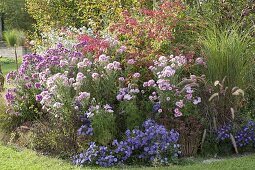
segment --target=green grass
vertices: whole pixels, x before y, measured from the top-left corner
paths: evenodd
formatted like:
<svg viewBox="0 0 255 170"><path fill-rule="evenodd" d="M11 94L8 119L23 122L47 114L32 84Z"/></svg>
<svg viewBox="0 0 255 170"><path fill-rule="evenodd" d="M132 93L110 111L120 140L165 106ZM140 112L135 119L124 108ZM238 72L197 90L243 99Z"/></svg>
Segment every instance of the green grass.
<svg viewBox="0 0 255 170"><path fill-rule="evenodd" d="M73 166L69 163L59 159L45 156L39 154L33 151L25 149L18 149L14 147L0 145L0 169L7 170L73 170L102 169L106 168L88 167L81 168ZM179 166L159 167L126 167L123 169L130 169L137 170L141 169L154 170L169 170L167 169L176 170L215 170L219 169L230 170L253 170L255 166L255 154L241 157L229 158L220 160L210 163L202 163L200 159L200 161L194 161L192 165ZM121 169L116 167L115 169Z"/></svg>
<svg viewBox="0 0 255 170"><path fill-rule="evenodd" d="M51 158L44 156L38 155L34 152L29 150L18 150L14 148L3 146L0 145L0 169L3 170L47 170L69 170L74 169L72 170L78 169L76 170L81 169L75 167L68 163L61 160L59 160L55 158Z"/></svg>
<svg viewBox="0 0 255 170"><path fill-rule="evenodd" d="M245 88L250 80L249 74L251 71L253 58L252 58L254 50L254 46L252 43L253 40L246 31L241 32L238 26L232 26L225 28L219 28L214 25L210 25L201 39L202 46L202 50L207 58L206 62L207 66L205 73L208 80L212 83L217 80L222 81L226 76L225 87L232 88L236 86L240 88Z"/></svg>
<svg viewBox="0 0 255 170"><path fill-rule="evenodd" d="M11 71L16 70L16 65L15 60L14 58L10 58L2 57L4 58L0 58L0 62L3 74L5 75ZM19 63L18 63L20 66L21 61L20 57L19 59Z"/></svg>

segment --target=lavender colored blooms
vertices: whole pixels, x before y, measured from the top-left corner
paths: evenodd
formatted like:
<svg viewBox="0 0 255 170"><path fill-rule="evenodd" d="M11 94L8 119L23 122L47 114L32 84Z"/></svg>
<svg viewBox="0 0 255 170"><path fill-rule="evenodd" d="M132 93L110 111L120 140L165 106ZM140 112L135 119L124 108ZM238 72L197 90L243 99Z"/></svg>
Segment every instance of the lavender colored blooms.
<svg viewBox="0 0 255 170"><path fill-rule="evenodd" d="M112 148L105 146L97 146L93 141L89 146L87 150L82 153L75 156L72 162L77 165L92 165L96 164L105 167L116 165L120 163L125 163L129 159L133 158L138 159L141 161L146 161L151 162L155 159L160 159L161 163L168 164L170 163L171 159L178 156L179 150L179 146L177 143L179 138L179 134L173 130L170 131L166 130L164 126L156 124L155 121L149 119L143 123L143 130L135 129L126 131L125 134L126 135L125 140L121 141L115 140L112 143Z"/></svg>
<svg viewBox="0 0 255 170"><path fill-rule="evenodd" d="M126 51L127 47L125 46L121 46L118 51L120 54L121 54Z"/></svg>
<svg viewBox="0 0 255 170"><path fill-rule="evenodd" d="M37 82L34 84L34 86L36 89L40 89L41 87L41 83Z"/></svg>
<svg viewBox="0 0 255 170"><path fill-rule="evenodd" d="M93 134L93 129L91 125L91 119L90 121L91 114L90 112L86 112L86 113L82 115L81 114L79 118L83 124L77 131L78 136L79 135L86 136L92 136Z"/></svg>
<svg viewBox="0 0 255 170"><path fill-rule="evenodd" d="M17 72L13 71L9 72L6 76L6 79L9 84L10 82L10 81L16 78L17 74Z"/></svg>
<svg viewBox="0 0 255 170"><path fill-rule="evenodd" d="M8 91L5 96L5 98L8 103L12 103L14 101L15 97L12 91L8 90Z"/></svg>
<svg viewBox="0 0 255 170"><path fill-rule="evenodd" d="M218 128L217 137L218 140L222 140L222 141L226 139L229 139L230 138L230 134L232 129L232 125L228 124L229 125L225 125L219 129Z"/></svg>
<svg viewBox="0 0 255 170"><path fill-rule="evenodd" d="M230 133L232 133L236 141L237 146L240 147L244 147L250 145L255 145L255 122L253 121L249 121L237 131L235 131L233 130L233 126L230 124L225 125L218 130L217 134L217 138L219 141L230 140Z"/></svg>
<svg viewBox="0 0 255 170"><path fill-rule="evenodd" d="M235 136L234 136L238 147L243 147L249 145L253 145L254 147L255 143L255 122L253 121L249 121L248 123L241 128L241 130L236 133Z"/></svg>
<svg viewBox="0 0 255 170"><path fill-rule="evenodd" d="M90 93L86 92L81 92L80 92L78 97L77 95L77 100L80 101L84 100L85 99L89 99L90 97Z"/></svg>
<svg viewBox="0 0 255 170"><path fill-rule="evenodd" d="M39 102L43 99L43 96L39 94L40 95L36 95L36 101Z"/></svg>
<svg viewBox="0 0 255 170"><path fill-rule="evenodd" d="M160 103L155 103L153 106L152 110L154 111L152 112L159 112L157 111L161 108Z"/></svg>
<svg viewBox="0 0 255 170"><path fill-rule="evenodd" d="M133 78L139 78L141 76L140 73L134 73L133 76Z"/></svg>

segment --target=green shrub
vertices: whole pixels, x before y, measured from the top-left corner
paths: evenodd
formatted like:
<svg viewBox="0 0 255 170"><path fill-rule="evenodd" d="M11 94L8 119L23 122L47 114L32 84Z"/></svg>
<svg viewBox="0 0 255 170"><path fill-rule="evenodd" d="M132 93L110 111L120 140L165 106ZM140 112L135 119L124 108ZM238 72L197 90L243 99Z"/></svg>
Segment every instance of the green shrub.
<svg viewBox="0 0 255 170"><path fill-rule="evenodd" d="M109 143L115 138L116 132L116 127L114 123L115 122L115 118L114 114L110 113L108 113L102 110L103 111L98 112L93 118L92 123L91 122L93 129L93 133L95 134L93 137L94 140L103 145L105 145Z"/></svg>

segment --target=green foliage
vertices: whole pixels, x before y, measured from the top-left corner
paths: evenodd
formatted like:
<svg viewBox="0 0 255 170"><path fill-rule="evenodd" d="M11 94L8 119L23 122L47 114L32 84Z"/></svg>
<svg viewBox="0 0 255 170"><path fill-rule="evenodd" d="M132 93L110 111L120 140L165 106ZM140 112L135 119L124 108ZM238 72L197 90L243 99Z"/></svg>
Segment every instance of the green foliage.
<svg viewBox="0 0 255 170"><path fill-rule="evenodd" d="M5 102L2 96L2 92L0 95L0 128L1 130L4 122L4 120L6 113L5 115L6 109L6 107Z"/></svg>
<svg viewBox="0 0 255 170"><path fill-rule="evenodd" d="M104 145L108 144L115 138L116 132L116 126L114 122L115 122L115 117L113 113L109 113L102 110L98 112L94 115L91 123L93 128L93 135L94 133L93 139L100 144Z"/></svg>
<svg viewBox="0 0 255 170"><path fill-rule="evenodd" d="M84 1L76 0L50 0L52 1L44 0L26 0L27 8L30 15L36 20L37 24L37 29L41 31L49 28L57 28L70 26L79 27L85 26L90 27L97 29L107 26L108 22L111 20L115 20L119 17L120 13L124 9L131 9L139 4L137 0L118 1L112 0L111 1L105 0L82 0Z"/></svg>
<svg viewBox="0 0 255 170"><path fill-rule="evenodd" d="M20 46L24 45L25 40L25 36L24 32L16 30L12 30L4 32L4 38L6 41L8 46L12 47L16 46L14 45Z"/></svg>
<svg viewBox="0 0 255 170"><path fill-rule="evenodd" d="M243 28L251 27L254 23L254 1L250 0L223 0L225 1L219 0L202 1L196 0L185 0L185 1L197 14L197 16L202 16L205 20L210 21L214 23L219 26L223 26L227 24L230 24L237 21L243 25Z"/></svg>
<svg viewBox="0 0 255 170"><path fill-rule="evenodd" d="M17 29L18 29L26 31L32 31L33 29L32 25L34 22L34 21L28 13L27 13L25 5L25 0L0 0L0 12L4 13L4 17L5 27L6 30Z"/></svg>
<svg viewBox="0 0 255 170"><path fill-rule="evenodd" d="M146 117L145 113L140 110L137 103L137 100L132 100L134 101L121 101L120 108L122 114L122 111L126 118L126 122L125 122L128 129L134 129L135 127L139 127L146 118ZM146 110L146 108L142 108L145 110Z"/></svg>

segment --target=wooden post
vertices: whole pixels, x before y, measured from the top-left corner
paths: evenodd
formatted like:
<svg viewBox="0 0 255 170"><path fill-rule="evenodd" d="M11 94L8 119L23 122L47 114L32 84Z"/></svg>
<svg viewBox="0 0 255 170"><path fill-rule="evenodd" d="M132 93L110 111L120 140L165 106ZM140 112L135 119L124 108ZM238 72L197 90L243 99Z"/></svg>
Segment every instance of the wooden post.
<svg viewBox="0 0 255 170"><path fill-rule="evenodd" d="M14 46L15 51L15 55L16 65L17 73L18 71L18 61L17 50L16 43Z"/></svg>

